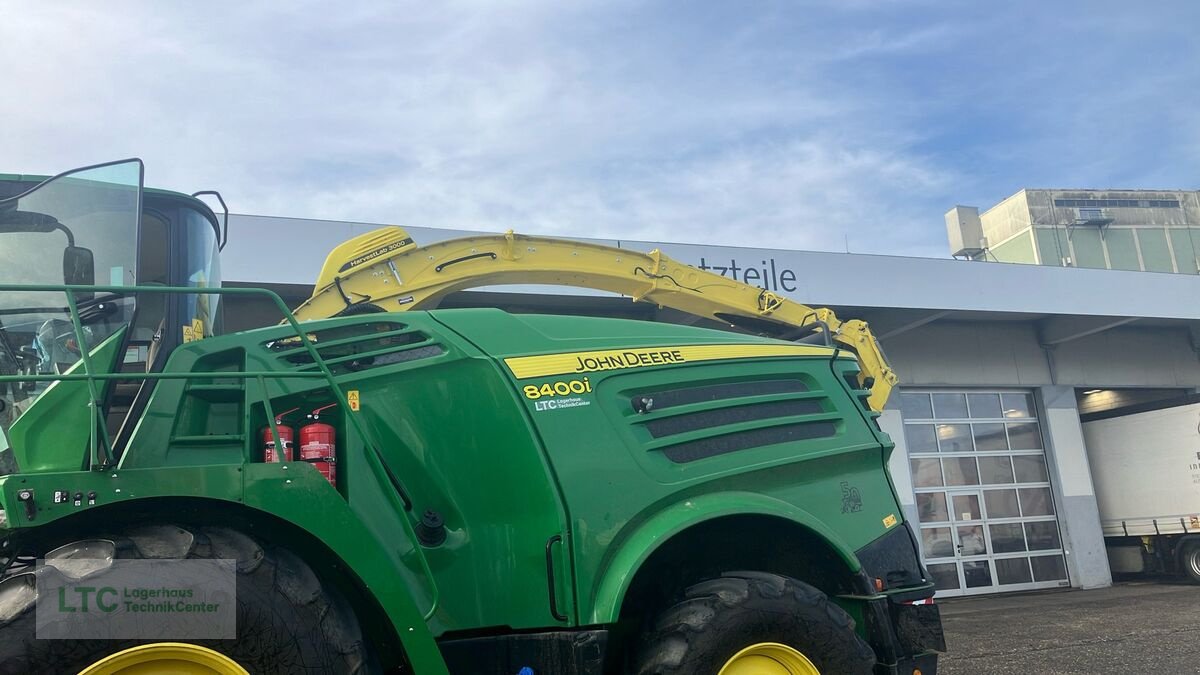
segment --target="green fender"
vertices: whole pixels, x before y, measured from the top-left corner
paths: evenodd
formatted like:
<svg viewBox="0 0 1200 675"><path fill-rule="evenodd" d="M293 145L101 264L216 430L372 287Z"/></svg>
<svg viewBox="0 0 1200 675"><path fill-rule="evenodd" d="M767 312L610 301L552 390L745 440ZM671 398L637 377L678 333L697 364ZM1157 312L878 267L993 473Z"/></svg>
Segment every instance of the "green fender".
<svg viewBox="0 0 1200 675"><path fill-rule="evenodd" d="M851 571L856 572L862 567L851 548L832 530L810 513L787 502L758 493L739 491L703 495L675 503L663 509L626 535L620 549L601 573L590 615L584 621L591 624L606 624L616 622L628 588L638 570L658 548L676 534L703 522L730 515L759 515L789 520L812 531L821 537L835 549Z"/></svg>
<svg viewBox="0 0 1200 675"><path fill-rule="evenodd" d="M40 526L75 518L75 529L81 532L97 531L123 518L114 509L136 512L142 504L151 504L150 510L170 515L170 507L158 500L195 499L225 504L266 527L272 523L260 516L266 514L288 523L333 551L379 601L416 673L420 675L446 675L447 670L435 640L412 593L416 585L407 580L412 574L404 557L414 555L414 546L398 520L405 517L401 510L381 508L369 498L381 494L365 487L358 493L365 503L361 508L378 515L370 519L347 503L315 468L305 463L251 463L243 465L213 465L79 472L16 474L0 477L0 509L4 509L18 532L31 526L17 500L17 491L27 489L46 496L58 489L98 494L100 505L75 507L44 500L34 521ZM296 517L300 514L317 514L321 517ZM10 533L0 530L0 540Z"/></svg>

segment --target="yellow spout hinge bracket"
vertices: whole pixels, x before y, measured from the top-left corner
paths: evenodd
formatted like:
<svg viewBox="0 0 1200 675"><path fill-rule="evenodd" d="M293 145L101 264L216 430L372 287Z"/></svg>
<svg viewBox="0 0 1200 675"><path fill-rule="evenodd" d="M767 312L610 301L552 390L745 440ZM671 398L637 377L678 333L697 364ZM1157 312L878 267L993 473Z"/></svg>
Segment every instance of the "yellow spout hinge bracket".
<svg viewBox="0 0 1200 675"><path fill-rule="evenodd" d="M859 385L872 390L868 400L873 410L881 411L892 390L898 382L898 377L887 362L878 343L866 323L860 320L850 320L840 324L833 336L834 341L848 347L854 351L860 364Z"/></svg>
<svg viewBox="0 0 1200 675"><path fill-rule="evenodd" d="M513 229L508 229L504 235L504 244L501 253L502 259L510 261L516 260L515 247L515 237Z"/></svg>
<svg viewBox="0 0 1200 675"><path fill-rule="evenodd" d="M643 275L646 279L645 289L637 294L632 296L633 301L637 302L643 300L646 296L656 292L659 288L659 282L664 276L665 268L662 262L662 254L660 250L654 249L648 255L652 263L652 268L648 270L642 269Z"/></svg>
<svg viewBox="0 0 1200 675"><path fill-rule="evenodd" d="M764 316L772 314L786 302L785 298L775 293L763 290L758 297L758 310L759 314Z"/></svg>

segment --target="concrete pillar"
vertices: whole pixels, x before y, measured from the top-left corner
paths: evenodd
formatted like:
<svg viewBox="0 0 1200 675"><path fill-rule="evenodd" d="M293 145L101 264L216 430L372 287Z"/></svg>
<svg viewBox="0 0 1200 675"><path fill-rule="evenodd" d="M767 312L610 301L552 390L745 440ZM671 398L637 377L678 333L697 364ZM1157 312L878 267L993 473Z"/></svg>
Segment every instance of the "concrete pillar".
<svg viewBox="0 0 1200 675"><path fill-rule="evenodd" d="M880 416L879 421L881 429L890 435L896 446L889 460L888 468L905 519L911 523L920 543L918 511L916 506L902 416L898 404L899 396L895 395Z"/></svg>
<svg viewBox="0 0 1200 675"><path fill-rule="evenodd" d="M1092 588L1108 586L1112 583L1091 475L1074 389L1066 386L1045 386L1038 389L1047 446L1047 461L1056 504L1068 571L1072 586L1079 588Z"/></svg>

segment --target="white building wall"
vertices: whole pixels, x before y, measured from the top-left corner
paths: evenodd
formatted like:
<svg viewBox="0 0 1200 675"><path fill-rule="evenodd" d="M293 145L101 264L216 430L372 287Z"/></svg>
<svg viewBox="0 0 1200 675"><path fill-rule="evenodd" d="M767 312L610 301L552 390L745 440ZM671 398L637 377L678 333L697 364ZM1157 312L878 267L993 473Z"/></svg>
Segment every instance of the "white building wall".
<svg viewBox="0 0 1200 675"><path fill-rule="evenodd" d="M888 467L897 496L905 518L917 530L918 514L916 506L907 447L903 430L903 419L898 406L898 397L894 397L879 418L880 428L890 435L896 446L889 460Z"/></svg>
<svg viewBox="0 0 1200 675"><path fill-rule="evenodd" d="M1028 322L939 322L891 337L883 343L890 361L896 366L902 385L939 386L1031 386L1049 383L1050 373L1044 352L1038 345L1035 331Z"/></svg>
<svg viewBox="0 0 1200 675"><path fill-rule="evenodd" d="M1047 464L1057 508L1061 536L1071 585L1080 588L1093 588L1111 585L1111 576L1085 443L1073 388L1061 386L1047 386L1038 389L1045 440L1047 445Z"/></svg>
<svg viewBox="0 0 1200 675"><path fill-rule="evenodd" d="M1186 330L1170 328L1139 328L1134 325L1116 328L1061 345L1054 352L1058 384L1069 384L1082 387L1200 387L1200 361L1190 345Z"/></svg>
<svg viewBox="0 0 1200 675"><path fill-rule="evenodd" d="M883 343L888 356L897 369L902 385L917 386L1008 386L1031 387L1054 385L1081 387L1145 387L1192 388L1200 386L1200 360L1192 349L1186 331L1173 328L1120 327L1058 345L1049 353L1039 345L1036 327L1030 322L991 322L938 322L891 337Z"/></svg>

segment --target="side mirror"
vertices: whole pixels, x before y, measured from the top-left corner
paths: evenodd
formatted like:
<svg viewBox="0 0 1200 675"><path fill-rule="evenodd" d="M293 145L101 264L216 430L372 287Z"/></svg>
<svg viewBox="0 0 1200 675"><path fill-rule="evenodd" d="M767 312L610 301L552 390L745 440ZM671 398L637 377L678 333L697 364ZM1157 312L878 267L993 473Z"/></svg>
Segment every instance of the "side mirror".
<svg viewBox="0 0 1200 675"><path fill-rule="evenodd" d="M95 285L95 274L94 255L90 249L71 245L66 247L63 254L63 275L64 283L70 285ZM94 293L90 292L76 293L76 300L89 300L94 297Z"/></svg>

